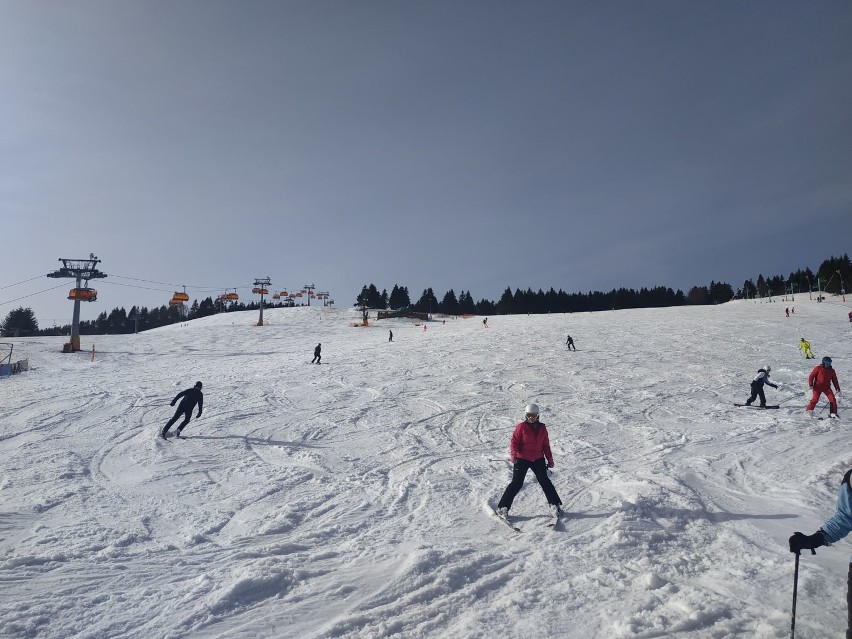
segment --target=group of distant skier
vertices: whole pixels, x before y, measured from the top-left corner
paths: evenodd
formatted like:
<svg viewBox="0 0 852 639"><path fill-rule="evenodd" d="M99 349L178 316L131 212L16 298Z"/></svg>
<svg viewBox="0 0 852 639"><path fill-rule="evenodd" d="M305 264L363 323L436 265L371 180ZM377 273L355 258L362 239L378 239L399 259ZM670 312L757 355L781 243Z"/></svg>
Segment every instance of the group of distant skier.
<svg viewBox="0 0 852 639"><path fill-rule="evenodd" d="M823 393L828 401L830 418L838 418L838 405L832 386L840 395L840 389L837 376L832 364L832 358L826 355L821 361L811 372L808 378L808 386L813 396L804 410L813 417L813 412ZM757 374L750 383L751 395L744 405L751 406L754 401L759 398L761 408L766 408L767 404L764 389L764 384L776 389L777 385L769 381L771 366L767 365L757 371ZM800 348L804 352L806 360L815 358L808 341L801 337Z"/></svg>

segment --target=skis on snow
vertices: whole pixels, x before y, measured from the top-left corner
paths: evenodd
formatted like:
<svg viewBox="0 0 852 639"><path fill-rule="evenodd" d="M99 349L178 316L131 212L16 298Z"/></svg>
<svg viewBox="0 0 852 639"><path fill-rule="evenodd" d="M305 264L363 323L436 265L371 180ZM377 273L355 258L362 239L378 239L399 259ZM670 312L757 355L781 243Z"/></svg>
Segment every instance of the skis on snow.
<svg viewBox="0 0 852 639"><path fill-rule="evenodd" d="M492 509L493 515L501 522L516 532L521 532L521 529L515 526L511 521L508 516L501 515L496 509Z"/></svg>
<svg viewBox="0 0 852 639"><path fill-rule="evenodd" d="M522 532L522 529L513 524L510 517L502 515L494 509L491 510L492 514L496 519L516 532ZM562 512L561 510L549 512L546 521L546 526L552 530L556 528L560 520Z"/></svg>
<svg viewBox="0 0 852 639"><path fill-rule="evenodd" d="M555 529L559 522L561 514L561 509L553 509L550 514L547 522L547 526L552 529Z"/></svg>

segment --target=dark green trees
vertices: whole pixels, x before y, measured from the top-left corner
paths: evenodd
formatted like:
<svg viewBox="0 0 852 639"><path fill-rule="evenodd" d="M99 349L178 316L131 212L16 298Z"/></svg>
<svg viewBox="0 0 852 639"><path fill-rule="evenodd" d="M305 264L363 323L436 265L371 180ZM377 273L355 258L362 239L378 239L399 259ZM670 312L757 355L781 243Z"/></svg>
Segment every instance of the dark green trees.
<svg viewBox="0 0 852 639"><path fill-rule="evenodd" d="M12 337L26 336L34 334L38 329L38 325L34 313L31 308L21 308L10 311L0 328L0 332L3 336Z"/></svg>

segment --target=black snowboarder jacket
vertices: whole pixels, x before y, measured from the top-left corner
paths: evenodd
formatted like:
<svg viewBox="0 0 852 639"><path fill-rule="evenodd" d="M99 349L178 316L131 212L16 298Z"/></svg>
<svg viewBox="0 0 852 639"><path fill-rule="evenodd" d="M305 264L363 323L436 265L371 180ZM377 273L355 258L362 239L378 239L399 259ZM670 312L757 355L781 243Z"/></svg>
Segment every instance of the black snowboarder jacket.
<svg viewBox="0 0 852 639"><path fill-rule="evenodd" d="M198 406L198 416L201 415L203 407L203 394L200 389L193 387L194 388L189 388L177 394L170 404L174 406L178 399L182 399L178 408L186 411L191 412L196 405Z"/></svg>

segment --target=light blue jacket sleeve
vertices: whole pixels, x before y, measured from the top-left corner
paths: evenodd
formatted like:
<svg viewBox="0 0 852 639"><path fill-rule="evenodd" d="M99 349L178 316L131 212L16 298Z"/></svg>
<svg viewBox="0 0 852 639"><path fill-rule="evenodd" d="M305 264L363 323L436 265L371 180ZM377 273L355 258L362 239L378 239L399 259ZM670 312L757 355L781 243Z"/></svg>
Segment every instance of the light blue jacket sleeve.
<svg viewBox="0 0 852 639"><path fill-rule="evenodd" d="M836 505L836 511L833 516L823 523L820 528L823 532L825 538L829 543L833 543L842 539L848 535L852 529L852 491L848 483L843 483L839 489Z"/></svg>

